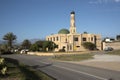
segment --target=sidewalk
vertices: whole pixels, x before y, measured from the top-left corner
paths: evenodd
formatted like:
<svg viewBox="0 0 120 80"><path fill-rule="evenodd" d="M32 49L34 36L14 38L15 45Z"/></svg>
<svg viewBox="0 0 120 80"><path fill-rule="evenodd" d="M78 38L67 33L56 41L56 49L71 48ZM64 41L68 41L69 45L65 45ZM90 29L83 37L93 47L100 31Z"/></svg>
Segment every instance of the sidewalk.
<svg viewBox="0 0 120 80"><path fill-rule="evenodd" d="M95 54L94 59L88 60L77 62L71 62L74 63L84 65L89 66L101 68L107 69L111 70L120 71L120 56L114 55L109 55L103 54L101 55L96 55Z"/></svg>

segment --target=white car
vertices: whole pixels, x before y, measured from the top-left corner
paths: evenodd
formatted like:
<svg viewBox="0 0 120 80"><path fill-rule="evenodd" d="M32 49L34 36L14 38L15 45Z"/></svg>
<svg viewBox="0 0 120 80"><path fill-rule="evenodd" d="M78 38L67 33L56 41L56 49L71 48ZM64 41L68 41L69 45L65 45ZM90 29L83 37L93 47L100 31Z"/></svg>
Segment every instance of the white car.
<svg viewBox="0 0 120 80"><path fill-rule="evenodd" d="M30 50L26 49L23 49L19 52L22 54L24 54L28 52Z"/></svg>

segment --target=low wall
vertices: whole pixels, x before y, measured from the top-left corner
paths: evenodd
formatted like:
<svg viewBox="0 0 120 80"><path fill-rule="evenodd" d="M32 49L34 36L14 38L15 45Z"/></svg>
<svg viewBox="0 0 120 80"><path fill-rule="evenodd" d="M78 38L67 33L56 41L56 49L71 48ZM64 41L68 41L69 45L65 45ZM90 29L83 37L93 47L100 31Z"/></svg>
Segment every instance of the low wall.
<svg viewBox="0 0 120 80"><path fill-rule="evenodd" d="M26 54L32 55L45 56L53 56L53 53L49 53L37 52L29 52Z"/></svg>
<svg viewBox="0 0 120 80"><path fill-rule="evenodd" d="M27 52L27 54L32 55L45 56L55 56L64 55L68 55L81 54L92 53L96 52L95 53L99 51L84 51L82 52L55 52L51 53L53 52L48 53L46 52L47 53L43 52Z"/></svg>
<svg viewBox="0 0 120 80"><path fill-rule="evenodd" d="M115 50L116 50L120 49L120 42L113 42L109 43L103 42L103 49L107 47L111 47Z"/></svg>

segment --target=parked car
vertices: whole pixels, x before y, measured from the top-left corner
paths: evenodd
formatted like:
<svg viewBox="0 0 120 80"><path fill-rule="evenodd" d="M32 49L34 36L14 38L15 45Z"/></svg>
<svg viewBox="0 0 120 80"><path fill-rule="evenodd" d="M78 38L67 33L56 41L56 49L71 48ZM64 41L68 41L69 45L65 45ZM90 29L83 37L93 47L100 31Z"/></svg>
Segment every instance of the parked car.
<svg viewBox="0 0 120 80"><path fill-rule="evenodd" d="M111 47L107 47L103 50L106 51L112 51L114 49Z"/></svg>
<svg viewBox="0 0 120 80"><path fill-rule="evenodd" d="M19 52L22 54L26 54L29 50L27 49L23 49Z"/></svg>

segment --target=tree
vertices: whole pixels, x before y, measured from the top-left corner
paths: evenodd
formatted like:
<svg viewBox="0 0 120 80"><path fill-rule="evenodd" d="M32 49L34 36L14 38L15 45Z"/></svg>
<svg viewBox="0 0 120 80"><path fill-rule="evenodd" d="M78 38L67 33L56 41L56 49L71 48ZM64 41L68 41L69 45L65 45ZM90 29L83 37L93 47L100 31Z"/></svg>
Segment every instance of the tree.
<svg viewBox="0 0 120 80"><path fill-rule="evenodd" d="M16 41L17 36L16 38L16 34L15 36L12 32L8 32L10 33L5 34L3 38L3 39L7 41L8 46L11 50L12 47L12 44L15 39Z"/></svg>
<svg viewBox="0 0 120 80"><path fill-rule="evenodd" d="M52 51L59 46L54 43L55 42L49 41L38 41L36 42L32 45L31 44L30 50L33 51Z"/></svg>
<svg viewBox="0 0 120 80"><path fill-rule="evenodd" d="M0 54L2 54L9 51L8 48L9 47L5 44L1 44L3 45L0 45Z"/></svg>
<svg viewBox="0 0 120 80"><path fill-rule="evenodd" d="M43 44L43 49L45 52L47 47L48 49L48 51L52 51L59 46L54 43L55 42L49 41L45 41Z"/></svg>
<svg viewBox="0 0 120 80"><path fill-rule="evenodd" d="M36 41L35 44L36 44L41 48L43 48L43 44L45 41L38 40L40 41Z"/></svg>
<svg viewBox="0 0 120 80"><path fill-rule="evenodd" d="M30 50L33 51L43 51L43 43L46 41L42 41L41 40L37 41L33 44L31 45Z"/></svg>
<svg viewBox="0 0 120 80"><path fill-rule="evenodd" d="M92 50L96 49L96 45L90 42L84 42L83 45L86 49Z"/></svg>
<svg viewBox="0 0 120 80"><path fill-rule="evenodd" d="M30 48L31 51L39 51L39 48L37 44L32 44Z"/></svg>
<svg viewBox="0 0 120 80"><path fill-rule="evenodd" d="M28 49L29 49L31 45L31 42L27 39L23 41L21 46L23 47L21 48Z"/></svg>

